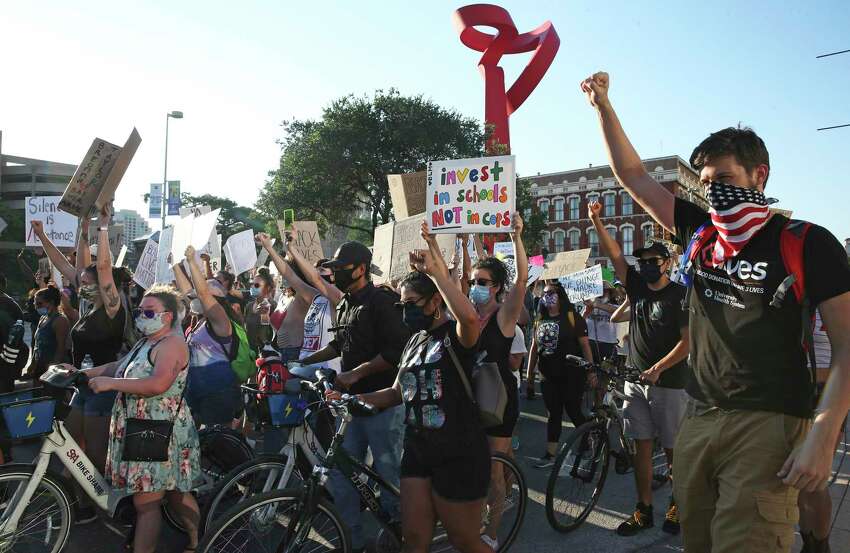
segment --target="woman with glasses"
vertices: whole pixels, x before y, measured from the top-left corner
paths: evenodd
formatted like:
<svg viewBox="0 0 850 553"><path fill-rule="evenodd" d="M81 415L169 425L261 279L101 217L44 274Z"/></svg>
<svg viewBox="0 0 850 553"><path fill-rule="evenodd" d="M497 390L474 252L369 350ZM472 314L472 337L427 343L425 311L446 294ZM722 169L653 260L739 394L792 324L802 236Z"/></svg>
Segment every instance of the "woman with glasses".
<svg viewBox="0 0 850 553"><path fill-rule="evenodd" d="M246 305L244 320L249 343L254 351L260 351L265 344L272 341L273 333L270 321L270 314L276 309L277 303L274 298L275 292L274 281L267 267L259 267L249 290L251 301Z"/></svg>
<svg viewBox="0 0 850 553"><path fill-rule="evenodd" d="M582 356L589 362L593 361L586 322L570 302L562 285L557 281L549 281L544 287L535 324L527 371L529 382L534 376L534 369L539 365L543 380L541 384L543 400L548 412L546 452L535 464L535 468L546 468L553 465L561 433L563 412L566 411L576 429L586 421L581 405L587 379L587 369L573 366L566 361L566 355Z"/></svg>
<svg viewBox="0 0 850 553"><path fill-rule="evenodd" d="M135 314L135 326L143 337L122 360L101 365L84 371L89 378L89 387L96 393L109 392L120 393L112 409L105 474L114 489L132 494L136 515L133 549L135 553L152 553L156 550L161 524L160 504L165 496L186 528L189 541L186 550L194 550L198 540L199 508L191 492L193 481L201 476L199 457L199 442L190 409L184 402L189 354L187 346L176 324L178 317L177 292L169 286L154 286L146 292ZM161 420L173 422L173 428L167 448L167 462L124 461L128 419Z"/></svg>
<svg viewBox="0 0 850 553"><path fill-rule="evenodd" d="M403 321L412 334L400 358L398 376L393 387L358 396L365 402L384 409L404 403L406 425L400 483L404 551L411 553L423 553L429 551L436 520L440 519L452 545L463 553L493 553L480 537L481 515L487 495L490 472L489 447L474 404L464 388L459 370L470 380L480 331L476 311L451 277L437 245L423 224L422 233L430 249L410 253L411 271L400 283L401 301L397 306L403 310Z"/></svg>
<svg viewBox="0 0 850 553"><path fill-rule="evenodd" d="M508 400L502 424L486 430L491 451L510 455L512 437L519 413L518 384L510 365L511 349L516 328L523 311L528 274L528 262L522 239L523 222L521 216L515 212L512 218L512 230L511 239L514 245L514 256L516 267L516 282L508 282L508 272L504 264L495 257L480 258L473 266L469 297L477 311L481 330L479 348L486 353L485 361L496 363L505 385ZM504 500L505 484L499 464L493 464L493 470L490 502L497 505ZM497 549L496 533L499 521L493 519L482 537L493 549Z"/></svg>

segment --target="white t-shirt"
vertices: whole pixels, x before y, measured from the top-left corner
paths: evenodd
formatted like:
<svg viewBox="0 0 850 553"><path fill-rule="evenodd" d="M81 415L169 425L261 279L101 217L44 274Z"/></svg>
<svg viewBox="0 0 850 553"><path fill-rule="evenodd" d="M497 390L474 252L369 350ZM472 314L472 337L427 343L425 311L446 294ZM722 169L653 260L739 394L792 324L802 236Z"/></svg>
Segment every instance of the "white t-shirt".
<svg viewBox="0 0 850 553"><path fill-rule="evenodd" d="M515 329L515 335L511 347L510 354L523 354L527 353L527 349L525 345L525 339L524 334L520 327L517 325Z"/></svg>
<svg viewBox="0 0 850 553"><path fill-rule="evenodd" d="M610 321L611 313L601 309L594 308L591 315L587 320L588 334L588 339L603 343L614 344L618 343L616 325Z"/></svg>
<svg viewBox="0 0 850 553"><path fill-rule="evenodd" d="M308 309L304 319L304 329L303 342L299 358L301 359L326 347L334 339L334 334L330 330L333 326L333 309L328 299L321 294L317 294ZM339 374L341 370L340 357L323 363L320 366L330 368Z"/></svg>

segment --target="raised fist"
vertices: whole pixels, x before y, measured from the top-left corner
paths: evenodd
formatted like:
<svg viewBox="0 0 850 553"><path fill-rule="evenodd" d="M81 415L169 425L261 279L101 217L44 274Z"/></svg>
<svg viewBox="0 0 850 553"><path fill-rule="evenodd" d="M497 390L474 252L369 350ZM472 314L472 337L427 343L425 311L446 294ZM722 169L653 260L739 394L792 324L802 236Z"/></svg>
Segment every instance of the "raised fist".
<svg viewBox="0 0 850 553"><path fill-rule="evenodd" d="M602 72L598 72L580 82L580 88L587 96L590 103L593 107L604 107L609 105L608 93L610 81L608 73Z"/></svg>

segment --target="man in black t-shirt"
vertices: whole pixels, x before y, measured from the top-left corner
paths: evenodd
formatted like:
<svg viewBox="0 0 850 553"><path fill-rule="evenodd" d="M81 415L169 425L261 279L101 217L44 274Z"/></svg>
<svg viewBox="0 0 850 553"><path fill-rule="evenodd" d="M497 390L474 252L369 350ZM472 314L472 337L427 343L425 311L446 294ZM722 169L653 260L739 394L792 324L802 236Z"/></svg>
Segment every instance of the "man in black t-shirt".
<svg viewBox="0 0 850 553"><path fill-rule="evenodd" d="M602 252L611 259L617 278L624 282L630 305L629 336L629 365L641 371L644 384L626 383L624 389L626 397L623 412L626 437L636 440L634 462L638 501L635 512L617 528L617 534L629 536L654 526L652 496L654 438L658 436L667 458L668 467L672 465L674 446L685 411L686 397L684 389L688 374L687 359L689 351L688 312L682 308L686 289L671 281L668 275L672 264L667 247L657 242L634 252L638 270L628 265L620 247L605 229L600 217L602 206L596 201L588 206L590 217L598 233ZM671 498L662 530L677 535L680 530L677 505Z"/></svg>
<svg viewBox="0 0 850 553"><path fill-rule="evenodd" d="M764 190L770 171L769 155L763 141L750 129L728 128L712 134L695 149L690 160L707 190L710 212L678 198L651 177L627 138L608 99L609 75L599 72L580 84L597 111L614 173L629 193L664 227L675 234L684 245L690 243L692 234L708 223L717 233L702 242L694 258L689 294L692 379L686 389L691 398L676 446L674 490L680 506L685 549L694 552L789 551L797 518L797 491L823 489L830 475L835 441L850 406L850 267L841 244L825 229L812 224L803 238L803 270L793 276L803 283L810 310L819 308L832 345L831 374L817 410L813 411L813 377L805 362L803 320L810 315L790 290L780 302L776 291L789 275L779 244L789 220L768 210Z"/></svg>

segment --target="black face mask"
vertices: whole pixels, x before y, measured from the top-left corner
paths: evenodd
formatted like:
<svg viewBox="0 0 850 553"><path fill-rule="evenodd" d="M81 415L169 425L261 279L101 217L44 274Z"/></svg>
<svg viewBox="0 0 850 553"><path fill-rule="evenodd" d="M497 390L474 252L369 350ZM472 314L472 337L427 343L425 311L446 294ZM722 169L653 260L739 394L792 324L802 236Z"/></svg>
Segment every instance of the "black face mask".
<svg viewBox="0 0 850 553"><path fill-rule="evenodd" d="M332 284L334 284L334 278L332 274L328 275L320 275L323 280L327 283Z"/></svg>
<svg viewBox="0 0 850 553"><path fill-rule="evenodd" d="M404 304L403 313L403 323L409 328L412 333L416 333L430 328L434 320L434 312L430 315L426 315L423 307L411 302Z"/></svg>
<svg viewBox="0 0 850 553"><path fill-rule="evenodd" d="M341 292L346 292L350 286L354 283L353 273L357 267L349 269L341 269L333 271L333 278L336 286Z"/></svg>
<svg viewBox="0 0 850 553"><path fill-rule="evenodd" d="M642 264L638 263L638 271L641 277L649 284L655 284L661 279L662 275L661 267L653 264Z"/></svg>

